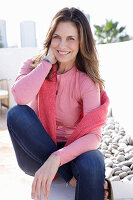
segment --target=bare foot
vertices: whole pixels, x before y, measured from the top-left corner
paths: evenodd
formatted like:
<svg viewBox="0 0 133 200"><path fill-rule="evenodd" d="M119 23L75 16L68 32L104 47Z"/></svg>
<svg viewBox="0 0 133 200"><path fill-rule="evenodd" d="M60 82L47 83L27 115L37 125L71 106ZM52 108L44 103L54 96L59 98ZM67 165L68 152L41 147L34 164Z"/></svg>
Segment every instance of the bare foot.
<svg viewBox="0 0 133 200"><path fill-rule="evenodd" d="M76 187L77 180L76 180L74 176L73 177L70 181L69 183L74 187Z"/></svg>

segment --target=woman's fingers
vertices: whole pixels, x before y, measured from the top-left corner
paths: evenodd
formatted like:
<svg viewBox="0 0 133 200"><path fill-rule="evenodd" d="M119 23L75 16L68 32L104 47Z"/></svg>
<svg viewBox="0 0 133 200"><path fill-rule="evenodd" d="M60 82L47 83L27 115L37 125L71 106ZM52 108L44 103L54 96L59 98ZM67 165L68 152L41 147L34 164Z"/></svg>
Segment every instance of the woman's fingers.
<svg viewBox="0 0 133 200"><path fill-rule="evenodd" d="M48 179L43 179L42 184L42 188L44 197L47 199L50 193L50 189L52 181L49 177L49 179L47 178Z"/></svg>
<svg viewBox="0 0 133 200"><path fill-rule="evenodd" d="M47 58L52 62L50 63L55 64L57 61L54 54L52 49L50 45L46 58Z"/></svg>
<svg viewBox="0 0 133 200"><path fill-rule="evenodd" d="M43 194L45 198L46 199L47 199L47 195L46 182L46 178L43 178L42 182L42 186Z"/></svg>
<svg viewBox="0 0 133 200"><path fill-rule="evenodd" d="M52 181L52 179L50 177L46 179L44 178L42 181L42 186L43 194L45 198L46 199L47 199L50 193L50 189Z"/></svg>
<svg viewBox="0 0 133 200"><path fill-rule="evenodd" d="M37 179L36 188L37 200L41 200L41 190L42 182L42 178L40 177Z"/></svg>
<svg viewBox="0 0 133 200"><path fill-rule="evenodd" d="M35 176L32 186L32 198L35 198L35 191L37 195L37 200L41 200L41 187L43 191L43 194L46 200L48 197L50 192L50 188L52 181L55 176L60 164L60 157L59 157L56 155L51 155L40 168L35 174Z"/></svg>
<svg viewBox="0 0 133 200"><path fill-rule="evenodd" d="M35 175L35 177L33 181L32 186L31 198L34 199L35 198L35 194L36 192L37 200L41 200L41 191L42 181L42 177L37 175Z"/></svg>
<svg viewBox="0 0 133 200"><path fill-rule="evenodd" d="M52 181L51 179L48 179L46 186L47 194L47 199L49 195L50 194L50 190Z"/></svg>
<svg viewBox="0 0 133 200"><path fill-rule="evenodd" d="M36 185L37 178L34 178L32 185L31 198L34 199L35 197Z"/></svg>

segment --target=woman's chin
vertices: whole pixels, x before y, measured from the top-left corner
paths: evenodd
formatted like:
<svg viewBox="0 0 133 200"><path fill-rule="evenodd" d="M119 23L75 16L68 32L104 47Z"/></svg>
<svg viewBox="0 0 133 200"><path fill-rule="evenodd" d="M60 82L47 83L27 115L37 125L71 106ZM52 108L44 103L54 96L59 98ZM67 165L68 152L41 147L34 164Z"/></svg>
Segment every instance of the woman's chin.
<svg viewBox="0 0 133 200"><path fill-rule="evenodd" d="M59 63L63 63L70 62L68 59L62 58L56 58L58 62Z"/></svg>

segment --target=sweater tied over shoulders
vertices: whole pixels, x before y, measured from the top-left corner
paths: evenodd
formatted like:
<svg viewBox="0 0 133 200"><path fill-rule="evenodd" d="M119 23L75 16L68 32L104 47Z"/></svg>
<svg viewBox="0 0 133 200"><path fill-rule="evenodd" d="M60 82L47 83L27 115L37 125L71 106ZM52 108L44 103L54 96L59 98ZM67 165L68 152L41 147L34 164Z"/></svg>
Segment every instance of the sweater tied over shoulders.
<svg viewBox="0 0 133 200"><path fill-rule="evenodd" d="M56 94L56 76L52 76L54 77L51 77L52 81L49 81L45 79L42 85L38 94L38 102L39 118L44 127L55 143L56 144L57 144L56 137L56 114L55 110ZM72 134L67 141L65 145L66 146L70 144L79 138L98 128L103 126L106 122L109 104L109 99L106 92L103 90L100 94L100 103L101 103L99 107L91 111L85 116L83 117ZM56 65L53 65L52 72L56 74Z"/></svg>

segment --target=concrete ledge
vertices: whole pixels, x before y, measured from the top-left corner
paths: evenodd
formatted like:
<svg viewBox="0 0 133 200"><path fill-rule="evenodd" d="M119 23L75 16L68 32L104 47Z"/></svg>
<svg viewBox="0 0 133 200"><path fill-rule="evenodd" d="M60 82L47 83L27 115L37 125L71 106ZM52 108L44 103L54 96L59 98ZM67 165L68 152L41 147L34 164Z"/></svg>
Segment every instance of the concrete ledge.
<svg viewBox="0 0 133 200"><path fill-rule="evenodd" d="M70 185L69 185L66 187L65 181L63 179L59 178L57 180L53 182L51 186L51 190L50 195L48 199L51 200L69 200L74 200L75 198L75 188L74 188ZM114 196L114 200L133 200L133 182L127 182L113 181L112 184ZM45 200L42 192L42 199L40 200ZM34 199L37 200L37 198Z"/></svg>
<svg viewBox="0 0 133 200"><path fill-rule="evenodd" d="M65 181L61 178L59 178L54 181L53 182L51 185L50 196L49 194L48 200L74 200L75 198L75 188L70 185L66 186L66 185ZM41 198L42 196L41 200L45 200L44 196L43 198L43 193L41 190ZM37 200L37 198L34 199Z"/></svg>
<svg viewBox="0 0 133 200"><path fill-rule="evenodd" d="M115 200L133 200L133 182L125 182L117 181L113 181L112 184L114 195Z"/></svg>

